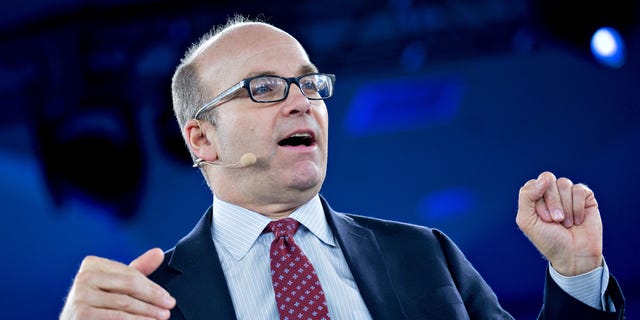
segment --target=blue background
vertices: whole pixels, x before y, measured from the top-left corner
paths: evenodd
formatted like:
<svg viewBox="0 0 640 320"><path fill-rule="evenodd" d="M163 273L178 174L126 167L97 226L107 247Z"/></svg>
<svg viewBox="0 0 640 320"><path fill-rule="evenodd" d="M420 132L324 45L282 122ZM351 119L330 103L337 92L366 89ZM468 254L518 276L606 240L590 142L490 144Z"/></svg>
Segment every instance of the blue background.
<svg viewBox="0 0 640 320"><path fill-rule="evenodd" d="M549 28L538 9L550 3L519 0L451 1L249 1L239 5L228 2L179 4L169 1L28 1L6 6L0 15L0 187L2 252L0 302L3 319L55 319L82 257L93 254L127 262L154 245L167 249L188 232L211 202L211 195L198 170L192 168L170 108L170 76L186 48L211 27L235 12L263 17L299 38L320 70L337 74L336 95L327 102L330 118L329 174L321 192L336 210L439 227L457 243L495 291L504 307L518 319L534 319L541 305L545 262L516 226L517 193L521 185L545 170L588 184L596 193L604 223L604 255L626 295L630 320L639 317L640 286L637 227L640 223L637 194L640 189L640 34L637 21L638 6L617 15L609 13L607 23L620 26L626 39L627 61L621 68L608 68L592 59L579 29L566 33ZM566 11L559 26L589 26L577 11ZM593 9L593 13L608 12L605 6Z"/></svg>

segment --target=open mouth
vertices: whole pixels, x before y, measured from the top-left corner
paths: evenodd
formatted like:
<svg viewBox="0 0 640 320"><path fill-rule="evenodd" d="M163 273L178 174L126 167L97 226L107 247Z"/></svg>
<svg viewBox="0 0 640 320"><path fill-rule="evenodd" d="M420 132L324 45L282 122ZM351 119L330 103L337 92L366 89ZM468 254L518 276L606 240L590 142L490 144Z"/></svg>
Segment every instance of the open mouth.
<svg viewBox="0 0 640 320"><path fill-rule="evenodd" d="M283 146L305 146L309 147L315 144L315 138L313 134L308 132L302 132L298 133L295 133L288 137L278 142L278 145Z"/></svg>

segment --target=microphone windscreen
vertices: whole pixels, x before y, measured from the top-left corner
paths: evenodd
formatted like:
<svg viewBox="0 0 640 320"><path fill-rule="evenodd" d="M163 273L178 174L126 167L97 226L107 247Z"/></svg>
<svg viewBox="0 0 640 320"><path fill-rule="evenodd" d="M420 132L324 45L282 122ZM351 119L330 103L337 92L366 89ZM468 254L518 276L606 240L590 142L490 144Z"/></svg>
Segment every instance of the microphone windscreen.
<svg viewBox="0 0 640 320"><path fill-rule="evenodd" d="M240 159L240 164L243 168L244 167L250 166L256 163L257 159L254 153L245 153Z"/></svg>

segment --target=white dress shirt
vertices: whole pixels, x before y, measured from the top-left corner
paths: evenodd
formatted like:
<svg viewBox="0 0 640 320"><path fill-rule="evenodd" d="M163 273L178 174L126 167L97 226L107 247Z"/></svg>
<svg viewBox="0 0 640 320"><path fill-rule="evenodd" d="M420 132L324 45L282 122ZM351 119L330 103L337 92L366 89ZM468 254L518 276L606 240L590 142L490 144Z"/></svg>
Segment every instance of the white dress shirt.
<svg viewBox="0 0 640 320"><path fill-rule="evenodd" d="M272 232L262 232L271 220L260 214L226 202L214 197L213 210L212 237L221 262L236 314L238 319L279 319L270 272L270 246L274 237ZM289 216L302 224L294 236L294 240L301 248L316 270L326 297L331 319L372 319L359 291L341 250L326 220L318 195L295 211Z"/></svg>

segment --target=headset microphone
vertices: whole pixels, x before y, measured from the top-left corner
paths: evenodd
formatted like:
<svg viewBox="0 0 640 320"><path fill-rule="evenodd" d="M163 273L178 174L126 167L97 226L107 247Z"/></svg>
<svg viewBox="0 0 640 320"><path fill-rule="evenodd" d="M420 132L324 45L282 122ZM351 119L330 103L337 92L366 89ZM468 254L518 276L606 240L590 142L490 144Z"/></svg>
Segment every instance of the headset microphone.
<svg viewBox="0 0 640 320"><path fill-rule="evenodd" d="M244 153L238 162L230 164L224 164L217 161L212 162L206 161L200 158L196 159L195 163L192 167L200 167L205 164L216 166L223 168L243 168L248 167L254 165L257 161L255 154L251 153Z"/></svg>

